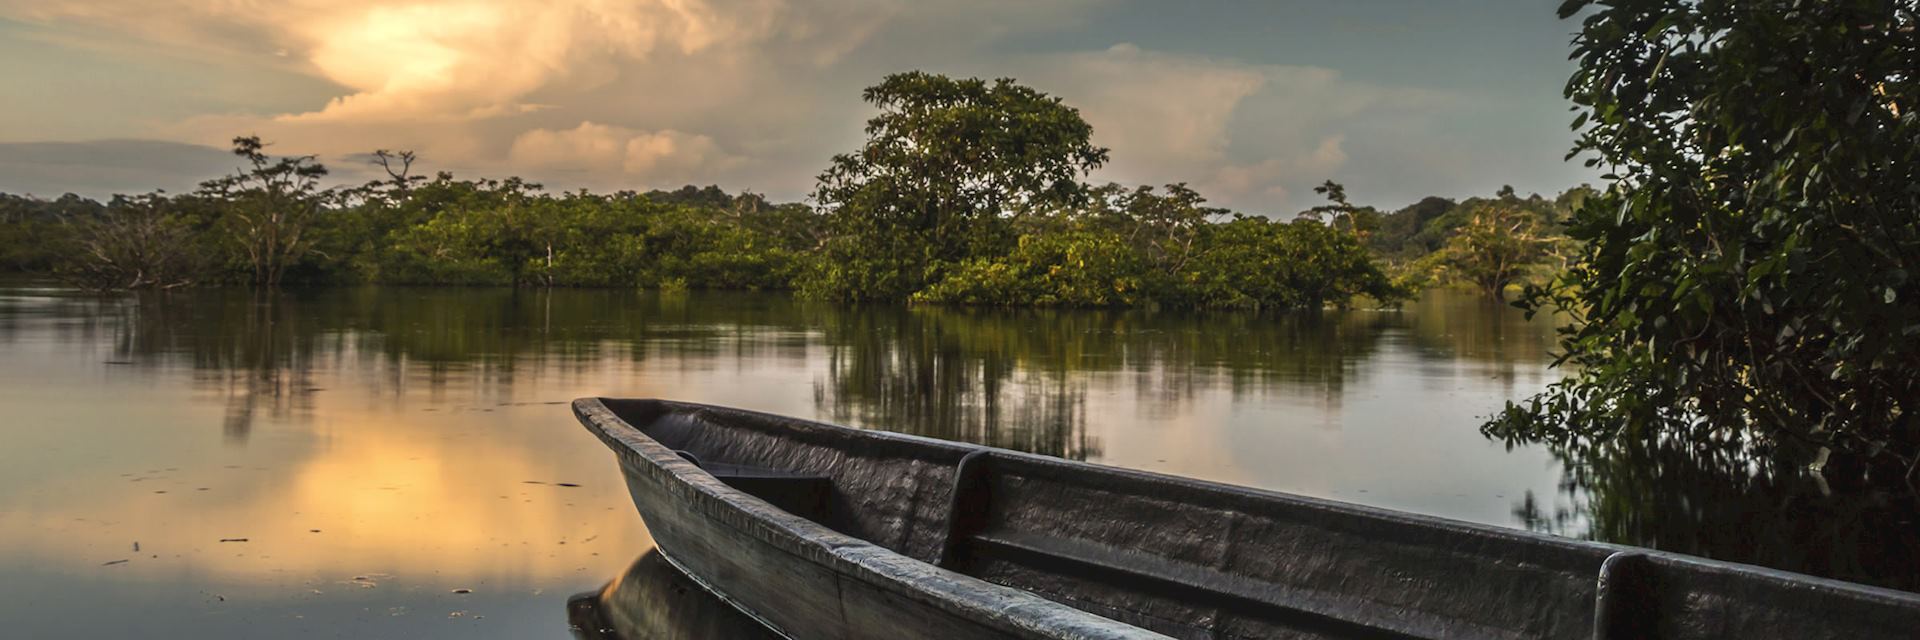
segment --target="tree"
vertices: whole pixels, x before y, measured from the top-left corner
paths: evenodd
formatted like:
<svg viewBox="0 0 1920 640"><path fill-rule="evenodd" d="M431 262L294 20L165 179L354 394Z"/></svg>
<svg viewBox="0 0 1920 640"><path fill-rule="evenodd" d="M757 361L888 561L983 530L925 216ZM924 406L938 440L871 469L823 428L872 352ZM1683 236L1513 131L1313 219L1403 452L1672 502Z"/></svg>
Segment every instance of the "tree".
<svg viewBox="0 0 1920 640"><path fill-rule="evenodd" d="M322 210L326 193L318 185L328 170L311 155L273 158L264 153L265 145L257 135L233 139L233 153L246 160L248 166L233 175L203 183L202 192L223 203L228 232L248 260L251 284L272 287L280 284L288 268L300 260L313 246L308 233Z"/></svg>
<svg viewBox="0 0 1920 640"><path fill-rule="evenodd" d="M1168 298L1195 307L1274 309L1319 309L1327 305L1346 305L1357 296L1366 295L1382 301L1397 301L1407 294L1384 274L1354 234L1311 220L1279 222L1262 217L1237 215L1231 221L1210 225L1202 242L1206 248L1178 274L1180 288Z"/></svg>
<svg viewBox="0 0 1920 640"><path fill-rule="evenodd" d="M73 194L67 194L56 200L49 201L23 196L0 194L0 271L48 272L65 257L77 252L72 222L97 219L105 209L98 203Z"/></svg>
<svg viewBox="0 0 1920 640"><path fill-rule="evenodd" d="M917 71L892 75L864 91L864 99L881 110L867 125L868 142L857 152L838 155L820 176L814 198L826 211L831 234L804 288L816 296L839 299L901 299L941 277L947 268L970 257L1002 254L1014 245L1013 219L1048 214L1085 200L1081 177L1107 161L1107 150L1090 144L1091 128L1075 109L1058 99L1009 80L956 79Z"/></svg>
<svg viewBox="0 0 1920 640"><path fill-rule="evenodd" d="M77 250L63 257L55 270L61 278L79 287L94 290L149 289L169 289L191 285L204 276L204 260L191 228L177 213L175 202L163 194L153 193L134 197L118 197L97 214L68 220Z"/></svg>
<svg viewBox="0 0 1920 640"><path fill-rule="evenodd" d="M365 186L368 191L391 197L403 197L416 185L427 180L427 176L412 174L412 166L418 160L417 155L411 150L392 151L387 149L378 149L371 154L371 164L379 166L389 179L377 180Z"/></svg>
<svg viewBox="0 0 1920 640"><path fill-rule="evenodd" d="M1355 207L1348 199L1344 185L1327 179L1322 185L1314 187L1314 192L1326 197L1330 203L1313 207L1301 213L1296 217L1314 220L1354 234L1365 244L1380 228L1385 216L1372 207Z"/></svg>
<svg viewBox="0 0 1920 640"><path fill-rule="evenodd" d="M1613 184L1604 194L1587 197L1569 223L1569 234L1585 243L1562 281L1530 293L1524 305L1534 312L1555 307L1573 316L1562 337L1563 361L1577 365L1571 376L1527 404L1511 407L1486 430L1504 438L1561 442L1680 442L1744 452L1765 469L1807 465L1830 472L1912 477L1920 460L1920 235L1920 124L1913 111L1920 106L1920 39L1914 2L1885 0L1699 2L1570 0L1560 8L1561 17L1584 16L1567 93L1581 112L1573 122L1590 165L1605 164Z"/></svg>
<svg viewBox="0 0 1920 640"><path fill-rule="evenodd" d="M1204 248L1198 244L1209 225L1216 219L1228 215L1228 210L1204 205L1206 199L1184 183L1167 184L1163 196L1150 186L1141 186L1130 189L1111 183L1092 190L1089 205L1070 212L1070 216L1087 226L1119 234L1144 257L1144 264L1160 275L1169 277L1178 272Z"/></svg>
<svg viewBox="0 0 1920 640"><path fill-rule="evenodd" d="M1507 287L1523 275L1538 262L1547 256L1551 241L1541 235L1538 222L1518 207L1506 202L1497 202L1482 208L1446 242L1439 255L1442 262L1455 276L1473 284L1490 298L1505 301Z"/></svg>

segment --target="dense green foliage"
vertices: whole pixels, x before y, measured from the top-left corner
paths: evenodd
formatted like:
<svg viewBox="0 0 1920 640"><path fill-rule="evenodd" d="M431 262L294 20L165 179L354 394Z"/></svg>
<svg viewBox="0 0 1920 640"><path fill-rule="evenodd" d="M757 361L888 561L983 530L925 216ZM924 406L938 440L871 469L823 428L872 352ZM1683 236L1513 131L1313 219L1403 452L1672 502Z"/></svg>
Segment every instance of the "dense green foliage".
<svg viewBox="0 0 1920 640"><path fill-rule="evenodd" d="M1257 217L1236 216L1221 223L1212 219L1227 215L1224 210L1204 206L1204 199L1183 184L1168 185L1164 195L1147 186L1130 190L1112 184L1092 190L1089 202L1057 216L1025 221L1028 228L1004 254L969 258L932 285L914 294L914 300L1004 305L1131 306L1152 302L1184 307L1285 309L1344 304L1358 295L1393 301L1405 292L1393 286L1352 233L1311 221L1279 222Z"/></svg>
<svg viewBox="0 0 1920 640"><path fill-rule="evenodd" d="M898 300L942 279L950 268L977 257L1002 255L1016 244L1013 229L1019 218L1046 214L1084 201L1083 175L1106 161L1108 152L1089 143L1093 131L1073 108L1052 97L1006 79L990 82L914 72L890 76L865 92L864 98L882 111L867 123L868 142L858 151L836 156L821 177L814 198L825 209L832 233L822 259L804 281L804 290L818 297L842 300Z"/></svg>
<svg viewBox="0 0 1920 640"><path fill-rule="evenodd" d="M71 254L70 236L62 226L62 220L91 218L97 216L101 207L99 203L71 195L52 201L48 201L0 193L0 270L19 272L50 272L61 256Z"/></svg>
<svg viewBox="0 0 1920 640"><path fill-rule="evenodd" d="M812 215L804 205L776 206L753 194L729 195L713 188L639 194L542 193L538 186L515 179L466 181L443 174L433 179L407 175L359 188L322 190L304 177L324 171L307 158L273 159L260 156L247 172L216 181L194 194L120 197L104 205L71 197L52 202L7 197L4 252L10 268L51 271L79 285L99 289L171 288L185 285L375 282L409 284L585 286L670 288L777 289L790 286L806 237L788 230L806 228ZM258 142L246 138L236 142L242 156L258 155Z"/></svg>
<svg viewBox="0 0 1920 640"><path fill-rule="evenodd" d="M814 195L830 225L822 256L802 279L802 290L816 297L838 300L900 300L997 305L1129 306L1147 304L1214 307L1296 308L1345 303L1358 294L1390 300L1401 295L1349 231L1314 222L1276 223L1254 217L1215 223L1226 212L1202 206L1205 199L1184 185L1170 185L1163 196L1150 188L1088 187L1081 179L1108 159L1106 150L1091 145L1092 130L1074 109L1055 98L1009 81L958 80L915 72L890 76L864 96L882 112L867 123L868 141L858 152L836 156Z"/></svg>
<svg viewBox="0 0 1920 640"><path fill-rule="evenodd" d="M1455 283L1470 286L1495 299L1503 299L1512 285L1545 283L1558 273L1576 245L1565 234L1565 223L1574 208L1596 192L1584 185L1567 190L1551 200L1536 194L1521 198L1511 187L1502 188L1494 197L1473 197L1459 202L1431 196L1392 213L1382 214L1363 209L1358 212L1358 220L1372 220L1372 231L1364 236L1370 247L1404 283L1417 286L1436 283Z"/></svg>
<svg viewBox="0 0 1920 640"><path fill-rule="evenodd" d="M233 140L242 169L188 194L121 197L103 205L73 197L51 202L11 197L0 202L0 256L12 270L52 271L91 289L133 289L215 284L352 283L747 289L798 289L813 298L999 305L1232 307L1274 309L1344 305L1359 297L1392 302L1428 280L1476 280L1476 258L1502 262L1490 293L1550 262L1529 235L1521 252L1483 251L1491 241L1449 248L1448 242L1487 210L1524 212L1526 233L1557 233L1561 204L1505 191L1497 199L1427 200L1392 215L1348 203L1343 186L1329 181L1317 190L1330 200L1287 223L1213 208L1183 183L1156 188L1088 185L1085 176L1108 160L1077 110L1048 95L1008 80L957 79L915 72L889 76L863 94L880 112L867 123L868 141L856 152L836 156L819 178L813 204L774 204L755 194L729 194L715 187L632 193L548 193L521 179L471 180L413 175L414 154L381 150L371 156L388 178L359 187L322 187L328 171L311 157L272 157L257 137Z"/></svg>
<svg viewBox="0 0 1920 640"><path fill-rule="evenodd" d="M1758 463L1834 465L1868 474L1885 463L1910 477L1920 460L1920 375L1920 291L1914 278L1920 253L1920 87L1920 37L1914 2L1885 0L1698 2L1573 0L1560 13L1584 19L1575 47L1580 66L1566 92L1582 109L1574 125L1583 132L1579 147L1612 171L1613 187L1577 210L1568 230L1583 247L1559 284L1532 292L1525 304L1533 309L1559 308L1574 316L1561 344L1575 375L1525 406L1513 407L1488 429L1499 436L1592 446L1631 441L1645 447L1676 441L1752 455Z"/></svg>

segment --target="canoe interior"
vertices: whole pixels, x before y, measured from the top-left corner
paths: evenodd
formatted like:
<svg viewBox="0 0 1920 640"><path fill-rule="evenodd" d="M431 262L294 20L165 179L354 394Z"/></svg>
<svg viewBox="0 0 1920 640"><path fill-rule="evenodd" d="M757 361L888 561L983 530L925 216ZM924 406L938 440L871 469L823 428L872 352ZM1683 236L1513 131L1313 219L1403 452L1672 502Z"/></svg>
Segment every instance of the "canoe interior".
<svg viewBox="0 0 1920 640"><path fill-rule="evenodd" d="M905 556L1170 636L1182 638L1362 637L1480 638L1691 637L1909 637L1920 625L1920 596L1665 553L1586 542L922 438L849 429L753 412L663 401L601 399L607 409L654 441L685 455L728 485L818 523Z"/></svg>

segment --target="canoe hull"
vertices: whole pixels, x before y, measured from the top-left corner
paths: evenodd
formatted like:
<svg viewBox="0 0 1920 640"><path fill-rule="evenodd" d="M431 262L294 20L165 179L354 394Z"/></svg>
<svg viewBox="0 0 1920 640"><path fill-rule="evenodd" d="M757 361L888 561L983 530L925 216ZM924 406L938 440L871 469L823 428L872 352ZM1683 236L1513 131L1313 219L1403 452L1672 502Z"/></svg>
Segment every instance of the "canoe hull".
<svg viewBox="0 0 1920 640"><path fill-rule="evenodd" d="M899 434L863 431L732 409L661 401L583 399L573 407L582 421L617 453L637 508L668 557L741 609L794 638L1154 638L1231 639L1345 637L1438 638L1909 638L1920 625L1919 595L1656 551L1584 541Z"/></svg>
<svg viewBox="0 0 1920 640"><path fill-rule="evenodd" d="M1006 635L845 576L831 564L768 542L741 527L722 509L703 508L698 500L688 500L645 469L623 466L634 502L663 555L714 593L782 635L793 638L897 638L910 637L964 639L1002 638Z"/></svg>
<svg viewBox="0 0 1920 640"><path fill-rule="evenodd" d="M662 554L719 596L782 635L802 640L838 638L882 640L910 637L940 640L977 640L1005 638L1161 638L1165 637L1054 603L1033 595L934 568L784 511L758 498L736 491L671 450L632 429L596 400L574 405L580 419L615 450L635 505Z"/></svg>

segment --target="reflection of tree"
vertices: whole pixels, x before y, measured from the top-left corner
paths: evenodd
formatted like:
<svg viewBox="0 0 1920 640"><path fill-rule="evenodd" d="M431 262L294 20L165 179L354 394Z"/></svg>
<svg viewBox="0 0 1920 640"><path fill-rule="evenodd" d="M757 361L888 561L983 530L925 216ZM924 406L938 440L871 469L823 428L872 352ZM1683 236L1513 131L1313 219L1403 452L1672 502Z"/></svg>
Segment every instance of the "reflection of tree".
<svg viewBox="0 0 1920 640"><path fill-rule="evenodd" d="M1274 314L1236 313L1193 314L1090 310L1019 310L918 307L838 309L821 318L829 351L828 372L816 392L824 411L834 420L1073 458L1098 455L1098 443L1088 440L1085 423L1088 388L1093 375L1129 373L1151 410L1171 413L1201 389L1216 387L1223 376L1235 393L1281 388L1339 399L1349 377L1371 356L1381 334L1397 316L1382 313Z"/></svg>
<svg viewBox="0 0 1920 640"><path fill-rule="evenodd" d="M1520 370L1540 371L1540 366L1551 361L1556 338L1554 328L1558 319L1542 315L1530 320L1522 313L1506 304L1470 294L1428 295L1412 306L1410 336L1420 348L1417 352L1426 362L1435 366L1449 367L1460 360L1485 365L1489 374L1511 384Z"/></svg>
<svg viewBox="0 0 1920 640"><path fill-rule="evenodd" d="M946 439L976 442L1080 460L1093 453L1085 435L1085 386L1058 372L1022 370L1018 346L1007 342L1003 326L973 322L963 316L916 310L866 308L831 314L825 325L830 352L827 384L816 393L833 420Z"/></svg>
<svg viewBox="0 0 1920 640"><path fill-rule="evenodd" d="M223 368L227 389L227 406L223 423L226 436L231 440L244 441L251 432L259 407L265 402L274 418L284 420L297 412L304 414L311 410L313 341L313 336L301 336L301 317L287 312L279 292L256 291L244 312L240 332L224 334L241 343L234 349L236 365Z"/></svg>
<svg viewBox="0 0 1920 640"><path fill-rule="evenodd" d="M521 370L532 366L532 373L585 371L611 356L638 362L661 354L698 362L722 358L804 358L806 346L799 315L790 301L767 296L714 295L689 305L687 296L657 296L628 291L543 291L500 289L370 289L297 291L202 290L92 299L84 309L78 302L63 303L61 314L85 320L65 330L112 330L115 359L139 367L190 367L200 392L221 397L226 404L222 427L231 439L243 441L262 417L283 421L301 419L311 413L316 370L354 369L352 375L379 376L396 393L412 384L434 389L475 382L511 387Z"/></svg>
<svg viewBox="0 0 1920 640"><path fill-rule="evenodd" d="M1567 470L1561 489L1575 506L1548 512L1530 496L1516 507L1516 514L1534 529L1604 541L1642 546L1910 590L1920 590L1920 498L1906 490L1887 491L1863 485L1830 485L1804 474L1730 454L1664 446L1653 449L1637 446L1555 452Z"/></svg>
<svg viewBox="0 0 1920 640"><path fill-rule="evenodd" d="M1388 333L1406 331L1430 351L1517 365L1546 357L1532 344L1533 326L1504 326L1518 314L1503 308L1439 306L1431 314L1364 311L1283 314L809 305L778 295L701 292L664 294L619 290L365 288L254 294L243 290L194 290L100 302L109 313L75 310L72 317L110 318L120 358L142 366L191 366L204 392L227 401L226 430L243 439L259 419L300 419L310 410L317 370L379 380L383 394L477 384L509 389L523 376L584 375L610 361L709 369L714 363L805 362L822 342L827 352L817 391L819 411L837 421L1076 458L1099 454L1085 432L1094 385L1127 384L1150 416L1174 416L1199 393L1220 388L1237 395L1278 393L1322 399L1334 411Z"/></svg>
<svg viewBox="0 0 1920 640"><path fill-rule="evenodd" d="M290 293L260 292L174 293L146 293L127 300L118 306L122 324L115 343L116 358L141 366L159 366L182 356L195 371L196 383L205 390L223 394L226 404L222 429L230 440L245 441L262 411L282 421L311 411L313 358L324 347L318 343L321 336L309 329L300 312L301 305Z"/></svg>

